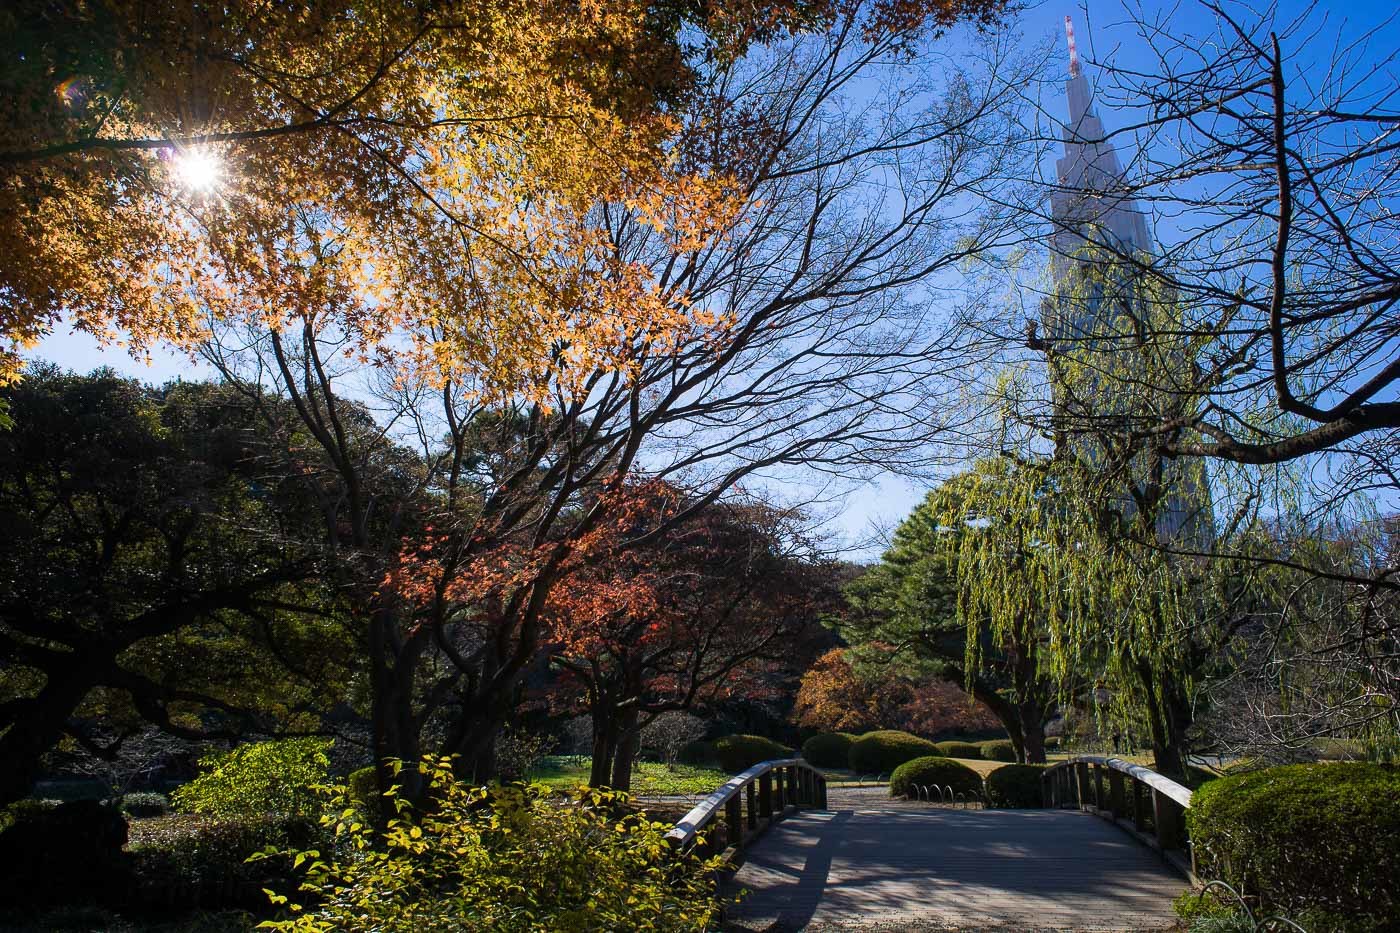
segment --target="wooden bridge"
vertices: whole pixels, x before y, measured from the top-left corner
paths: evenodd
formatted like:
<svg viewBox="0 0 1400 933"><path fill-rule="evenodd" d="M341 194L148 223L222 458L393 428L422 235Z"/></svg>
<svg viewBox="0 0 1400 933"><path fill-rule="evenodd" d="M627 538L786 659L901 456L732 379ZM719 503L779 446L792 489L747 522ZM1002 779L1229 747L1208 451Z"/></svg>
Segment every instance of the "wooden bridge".
<svg viewBox="0 0 1400 933"><path fill-rule="evenodd" d="M1172 899L1187 888L1190 865L1182 819L1191 791L1151 771L1116 759L1084 757L1045 770L1045 809L996 810L939 788L916 788L912 800L890 799L887 788L829 789L821 774L799 759L764 762L735 777L690 812L670 834L674 844L730 851L739 866L725 888L736 901L727 911L727 929L761 931L820 929L921 930L1161 930L1173 926Z"/></svg>

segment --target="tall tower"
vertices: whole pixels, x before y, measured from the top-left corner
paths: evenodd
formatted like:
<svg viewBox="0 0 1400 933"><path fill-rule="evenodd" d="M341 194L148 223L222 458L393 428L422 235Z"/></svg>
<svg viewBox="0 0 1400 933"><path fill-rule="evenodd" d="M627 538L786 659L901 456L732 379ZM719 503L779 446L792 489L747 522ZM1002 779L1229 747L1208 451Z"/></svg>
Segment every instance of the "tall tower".
<svg viewBox="0 0 1400 933"><path fill-rule="evenodd" d="M1153 245L1144 216L1137 208L1127 189L1124 170L1112 143L1107 140L1102 121L1094 109L1093 94L1081 67L1070 17L1065 18L1071 73L1066 83L1069 117L1063 129L1064 154L1056 163L1057 182L1051 197L1051 216L1054 227L1052 247L1058 267L1054 270L1057 279L1068 272L1066 262L1086 245L1087 227L1094 227L1094 241L1124 252L1152 252Z"/></svg>
<svg viewBox="0 0 1400 933"><path fill-rule="evenodd" d="M1114 263L1112 259L1150 256L1156 249L1145 218L1133 199L1126 173L1094 107L1093 93L1079 60L1071 18L1065 17L1070 66L1066 89L1069 114L1063 133L1064 154L1056 162L1056 184L1051 193L1051 272L1055 297L1045 301L1042 315L1048 347L1078 372L1072 392L1066 382L1053 385L1056 422L1090 424L1092 428L1070 441L1080 457L1092 464L1100 462L1105 449L1093 437L1093 428L1158 415L1154 407L1172 405L1172 393L1144 391L1165 369L1188 373L1192 363L1184 348L1154 346L1152 378L1143 379L1146 358L1122 323L1124 310L1151 321L1171 312L1175 297L1168 291L1147 289L1132 262ZM1199 545L1208 542L1213 526L1207 477L1201 462L1174 460L1161 465L1164 496L1159 505L1155 528L1160 539ZM1146 483L1152 460L1144 455L1134 467L1140 484ZM1134 510L1133 497L1125 493L1121 500L1129 514Z"/></svg>

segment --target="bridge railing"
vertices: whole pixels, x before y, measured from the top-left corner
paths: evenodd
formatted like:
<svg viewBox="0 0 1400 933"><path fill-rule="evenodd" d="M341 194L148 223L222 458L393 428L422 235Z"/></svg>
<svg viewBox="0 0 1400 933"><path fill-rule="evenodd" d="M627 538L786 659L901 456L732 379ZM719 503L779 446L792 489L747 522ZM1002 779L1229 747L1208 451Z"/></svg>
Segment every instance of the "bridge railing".
<svg viewBox="0 0 1400 933"><path fill-rule="evenodd" d="M702 837L706 851L720 851L727 846L741 849L785 815L789 808L826 808L827 789L825 776L802 759L781 759L761 762L735 776L704 799L685 815L667 835L668 842L681 849L693 848Z"/></svg>
<svg viewBox="0 0 1400 933"><path fill-rule="evenodd" d="M1152 770L1117 758L1085 755L1051 765L1041 776L1046 807L1083 809L1113 822L1162 854L1167 861L1195 881L1195 862L1186 830L1185 811L1190 808L1192 793L1190 789Z"/></svg>

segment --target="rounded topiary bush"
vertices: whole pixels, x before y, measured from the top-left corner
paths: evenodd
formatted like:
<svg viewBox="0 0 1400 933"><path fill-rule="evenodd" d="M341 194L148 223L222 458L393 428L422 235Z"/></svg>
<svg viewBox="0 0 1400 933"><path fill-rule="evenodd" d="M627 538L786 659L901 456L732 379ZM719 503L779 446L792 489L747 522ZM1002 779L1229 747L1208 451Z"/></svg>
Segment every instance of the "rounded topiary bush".
<svg viewBox="0 0 1400 933"><path fill-rule="evenodd" d="M943 755L934 743L908 733L895 730L881 730L862 735L851 744L848 756L848 764L851 769L862 774L881 774L893 772L900 765L917 758Z"/></svg>
<svg viewBox="0 0 1400 933"><path fill-rule="evenodd" d="M737 773L765 760L789 758L792 754L792 750L769 738L755 735L736 734L717 739L714 743L715 756L723 770Z"/></svg>
<svg viewBox="0 0 1400 933"><path fill-rule="evenodd" d="M912 759L894 769L890 782L890 796L910 796L915 786L928 786L935 785L941 788L951 787L954 793L983 793L983 784L981 776L969 767L943 756L930 756Z"/></svg>
<svg viewBox="0 0 1400 933"><path fill-rule="evenodd" d="M840 732L817 734L803 743L801 750L803 758L813 766L828 768L847 768L850 747L857 738L854 734Z"/></svg>
<svg viewBox="0 0 1400 933"><path fill-rule="evenodd" d="M984 758L983 747L976 743L957 741L944 741L936 743L936 747L947 757L954 758L980 760Z"/></svg>
<svg viewBox="0 0 1400 933"><path fill-rule="evenodd" d="M982 754L985 759L994 761L1009 762L1017 762L1017 756L1014 744L1008 740L994 740L982 743Z"/></svg>
<svg viewBox="0 0 1400 933"><path fill-rule="evenodd" d="M169 803L167 798L162 794L150 792L127 793L122 797L120 806L122 811L130 817L146 818L164 815L169 811Z"/></svg>
<svg viewBox="0 0 1400 933"><path fill-rule="evenodd" d="M694 765L705 765L716 760L714 744L708 741L697 739L685 743L677 753L677 761L683 764Z"/></svg>
<svg viewBox="0 0 1400 933"><path fill-rule="evenodd" d="M1291 917L1309 917L1308 930L1400 930L1400 845L1400 766L1358 763L1283 766L1212 780L1195 792L1186 816L1200 875L1223 880L1259 898L1262 913L1282 912Z"/></svg>
<svg viewBox="0 0 1400 933"><path fill-rule="evenodd" d="M1043 795L1041 779L1045 765L1008 764L990 773L985 780L987 801L987 806L1001 808L1039 808L1043 806Z"/></svg>

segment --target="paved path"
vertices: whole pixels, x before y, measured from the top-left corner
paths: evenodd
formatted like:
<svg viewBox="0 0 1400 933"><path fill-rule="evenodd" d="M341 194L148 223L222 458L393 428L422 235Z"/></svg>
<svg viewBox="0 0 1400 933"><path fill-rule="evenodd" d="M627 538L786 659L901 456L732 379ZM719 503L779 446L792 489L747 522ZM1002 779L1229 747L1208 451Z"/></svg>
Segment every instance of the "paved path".
<svg viewBox="0 0 1400 933"><path fill-rule="evenodd" d="M754 844L730 886L748 892L728 914L735 930L785 931L830 929L907 930L1161 930L1173 926L1171 900L1188 886L1152 852L1122 831L1087 813L1063 810L964 810L904 805L875 794L832 794L829 810L799 812L779 823Z"/></svg>

